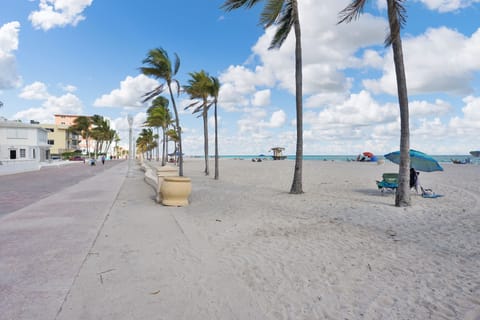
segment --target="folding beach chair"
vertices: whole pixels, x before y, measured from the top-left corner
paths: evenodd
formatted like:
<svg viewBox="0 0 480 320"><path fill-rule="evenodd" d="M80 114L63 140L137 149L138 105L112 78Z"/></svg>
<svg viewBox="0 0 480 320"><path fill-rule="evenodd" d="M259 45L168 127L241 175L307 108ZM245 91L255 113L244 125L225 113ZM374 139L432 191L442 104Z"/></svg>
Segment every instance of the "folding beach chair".
<svg viewBox="0 0 480 320"><path fill-rule="evenodd" d="M386 190L396 191L398 187L398 173L384 173L382 176L382 181L378 181L377 179L376 183L379 190L380 189L382 193Z"/></svg>

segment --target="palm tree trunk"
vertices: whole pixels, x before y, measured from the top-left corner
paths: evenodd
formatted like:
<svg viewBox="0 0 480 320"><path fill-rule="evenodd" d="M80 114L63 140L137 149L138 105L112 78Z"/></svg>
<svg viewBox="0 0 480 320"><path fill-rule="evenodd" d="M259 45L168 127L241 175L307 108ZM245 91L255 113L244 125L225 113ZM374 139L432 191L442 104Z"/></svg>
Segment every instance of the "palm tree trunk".
<svg viewBox="0 0 480 320"><path fill-rule="evenodd" d="M168 86L170 95L172 101L175 117L176 127L178 138L178 146L179 158L178 162L179 168L179 176L183 176L183 160L181 130L179 119L179 117L176 105L171 87L171 82L167 82Z"/></svg>
<svg viewBox="0 0 480 320"><path fill-rule="evenodd" d="M409 134L409 118L408 97L404 64L403 53L400 31L396 32L399 28L399 23L397 15L394 12L393 0L387 0L388 6L390 30L391 34L394 34L392 45L396 75L397 88L399 104L401 128L400 141L399 181L395 199L395 206L402 207L410 206L411 204L409 181L410 181L410 156L409 151L410 147Z"/></svg>
<svg viewBox="0 0 480 320"><path fill-rule="evenodd" d="M89 137L87 134L85 138L86 142L86 147L87 157L90 157L89 148L89 142L88 144Z"/></svg>
<svg viewBox="0 0 480 320"><path fill-rule="evenodd" d="M168 147L169 141L168 136L165 132L165 142L166 140L165 149L165 160L168 161L168 156L169 158L168 154L169 146Z"/></svg>
<svg viewBox="0 0 480 320"><path fill-rule="evenodd" d="M203 109L203 115L204 135L204 147L205 167L205 175L209 176L209 171L208 146L208 119L207 114L206 103L205 106Z"/></svg>
<svg viewBox="0 0 480 320"><path fill-rule="evenodd" d="M166 131L163 127L162 130L162 160L161 165L164 166L166 165Z"/></svg>
<svg viewBox="0 0 480 320"><path fill-rule="evenodd" d="M214 108L214 112L215 138L215 166L214 179L217 180L219 179L219 161L218 142L218 130L217 111L217 103L215 102Z"/></svg>
<svg viewBox="0 0 480 320"><path fill-rule="evenodd" d="M156 127L157 134L157 138L156 155L156 161L159 162L160 160L160 142L159 127Z"/></svg>
<svg viewBox="0 0 480 320"><path fill-rule="evenodd" d="M303 119L302 78L302 58L301 35L300 25L298 15L298 5L296 0L292 1L294 20L294 26L296 43L295 52L295 69L296 91L296 128L297 132L296 153L294 175L292 185L290 191L291 194L299 194L303 193L302 181L303 161Z"/></svg>

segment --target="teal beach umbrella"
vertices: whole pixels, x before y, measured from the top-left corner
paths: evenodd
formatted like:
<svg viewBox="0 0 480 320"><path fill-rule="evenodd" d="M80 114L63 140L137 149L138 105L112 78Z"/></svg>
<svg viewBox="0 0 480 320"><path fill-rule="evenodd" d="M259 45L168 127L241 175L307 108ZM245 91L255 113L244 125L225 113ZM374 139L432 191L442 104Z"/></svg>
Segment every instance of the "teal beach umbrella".
<svg viewBox="0 0 480 320"><path fill-rule="evenodd" d="M439 171L443 171L443 169L438 162L434 158L429 155L422 152L410 149L410 166L418 171L428 172ZM400 159L400 151L395 151L384 155L385 158L399 165Z"/></svg>

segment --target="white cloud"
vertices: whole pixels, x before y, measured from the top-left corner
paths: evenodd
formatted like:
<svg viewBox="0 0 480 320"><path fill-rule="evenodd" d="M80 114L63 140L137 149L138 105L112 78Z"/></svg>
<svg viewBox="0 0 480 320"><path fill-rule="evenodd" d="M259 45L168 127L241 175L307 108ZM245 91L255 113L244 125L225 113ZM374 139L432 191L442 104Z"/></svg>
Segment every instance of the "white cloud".
<svg viewBox="0 0 480 320"><path fill-rule="evenodd" d="M424 3L429 9L433 10L437 10L440 12L445 12L456 11L456 10L468 7L474 4L475 3L479 3L480 1L480 0L419 0L419 1Z"/></svg>
<svg viewBox="0 0 480 320"><path fill-rule="evenodd" d="M248 106L249 102L247 98L243 95L238 93L238 90L233 83L222 83L219 94L219 106L223 109L229 111L237 111L243 107Z"/></svg>
<svg viewBox="0 0 480 320"><path fill-rule="evenodd" d="M16 71L16 58L12 53L18 49L18 38L20 27L20 23L17 21L13 21L5 24L0 27L0 90L14 88L20 85L21 80Z"/></svg>
<svg viewBox="0 0 480 320"><path fill-rule="evenodd" d="M55 27L63 27L69 25L76 26L81 21L85 19L85 18L82 14L84 10L92 4L93 0L40 0L39 6L39 10L31 12L28 18L31 22L34 28L46 31Z"/></svg>
<svg viewBox="0 0 480 320"><path fill-rule="evenodd" d="M77 87L73 85L61 85L62 90L66 91L67 92L75 92L77 89Z"/></svg>
<svg viewBox="0 0 480 320"><path fill-rule="evenodd" d="M340 127L352 127L356 128L393 121L397 120L398 114L398 108L390 104L381 105L377 103L367 91L361 91L360 93L351 95L349 99L340 104L328 107L317 113L312 112L305 116L305 123L309 124L314 128L321 130Z"/></svg>
<svg viewBox="0 0 480 320"><path fill-rule="evenodd" d="M264 90L258 91L254 94L252 101L252 105L256 107L260 107L269 105L270 103L271 91L268 89Z"/></svg>
<svg viewBox="0 0 480 320"><path fill-rule="evenodd" d="M20 97L27 100L43 100L47 99L51 96L48 92L47 87L44 83L37 81L29 85L25 86L19 96Z"/></svg>
<svg viewBox="0 0 480 320"><path fill-rule="evenodd" d="M274 112L273 113L268 124L265 126L272 128L278 128L284 125L286 121L287 117L285 112L283 110L279 110Z"/></svg>
<svg viewBox="0 0 480 320"><path fill-rule="evenodd" d="M41 107L35 108L30 108L16 113L13 116L14 119L19 119L27 121L31 120L35 120L44 123L53 123L54 118L54 114L81 114L83 109L82 103L78 97L70 93L57 97L53 96L49 96L43 103Z"/></svg>
<svg viewBox="0 0 480 320"><path fill-rule="evenodd" d="M98 98L94 102L94 106L99 107L112 107L135 108L145 107L145 103L142 103L143 95L147 92L153 89L159 85L158 81L157 81L142 74L135 77L127 76L124 80L120 82L120 88L112 90L109 94L105 94Z"/></svg>
<svg viewBox="0 0 480 320"><path fill-rule="evenodd" d="M469 38L452 29L443 27L435 29L429 29L422 35L404 39L403 43L405 67L409 94L439 92L457 94L467 94L472 92L471 82L474 72L480 69L480 32L480 28ZM363 81L366 88L377 93L385 92L393 95L397 92L392 54L390 49L384 58L383 67L383 76L379 79L368 79Z"/></svg>
<svg viewBox="0 0 480 320"><path fill-rule="evenodd" d="M434 116L444 115L448 113L453 111L453 107L447 102L440 99L438 99L433 103L426 101L413 101L409 103L409 111L411 117L429 116L436 115Z"/></svg>
<svg viewBox="0 0 480 320"><path fill-rule="evenodd" d="M259 139L261 137L265 138L270 136L273 134L268 129L280 128L286 123L287 117L286 113L282 110L278 110L273 112L268 120L266 120L268 113L264 109L252 108L254 109L249 109L247 115L243 118L237 121L238 126L240 134L250 134L254 136Z"/></svg>
<svg viewBox="0 0 480 320"><path fill-rule="evenodd" d="M346 78L340 70L360 64L361 60L353 56L358 49L383 42L387 25L386 20L366 14L360 20L350 24L337 25L338 12L348 5L349 1L330 0L321 2L310 0L299 2L300 18L302 22L303 93L307 98L311 95L316 97L309 100L309 106L316 106L320 103L340 101L347 94L351 87L352 79ZM294 34L293 29L280 50L268 50L275 28L268 28L252 48L253 55L249 61L258 61L262 64L251 69L246 66L230 66L220 77L222 85L221 106L233 109L232 104L243 104L251 99L252 94L267 87L275 87L288 90L293 96L295 92ZM369 59L366 63L378 65L382 59L368 51L365 55Z"/></svg>
<svg viewBox="0 0 480 320"><path fill-rule="evenodd" d="M449 124L452 130L458 135L468 135L473 140L478 141L478 132L480 132L480 97L469 96L463 99L465 105L462 109L463 117L456 116L451 119Z"/></svg>

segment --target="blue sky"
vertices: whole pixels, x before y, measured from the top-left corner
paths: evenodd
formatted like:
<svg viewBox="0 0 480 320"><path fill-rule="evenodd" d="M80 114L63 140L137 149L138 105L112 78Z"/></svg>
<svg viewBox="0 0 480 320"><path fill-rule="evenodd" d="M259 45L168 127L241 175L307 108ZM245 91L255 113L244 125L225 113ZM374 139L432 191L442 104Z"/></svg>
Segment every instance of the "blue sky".
<svg viewBox="0 0 480 320"><path fill-rule="evenodd" d="M12 120L53 122L53 114L103 115L108 118L126 146L128 133L127 114L133 115L136 133L141 130L148 104L141 104L141 95L159 83L143 76L138 72L149 49L164 47L172 57L176 52L182 61L177 80L186 85L190 72L203 70L220 79L219 128L220 154L266 154L272 146L284 146L288 155L295 152L294 49L293 31L280 50L267 50L274 29L265 30L258 25L259 14L264 2L252 10L239 10L227 13L219 9L224 0L129 1L99 0L2 0L0 15L0 100L5 104L0 110L0 116ZM385 0L371 0L364 15L358 20L346 25L336 25L338 13L350 0L301 0L299 4L302 32L304 87L304 154L356 154L368 150L381 155L399 148L399 116L391 48L383 47L387 26ZM433 154L465 154L480 147L480 0L406 0L408 17L402 36L409 94L411 147ZM190 102L184 94L177 99L184 136L184 150L187 155L203 154L203 121L183 110ZM213 119L209 128L213 153Z"/></svg>

